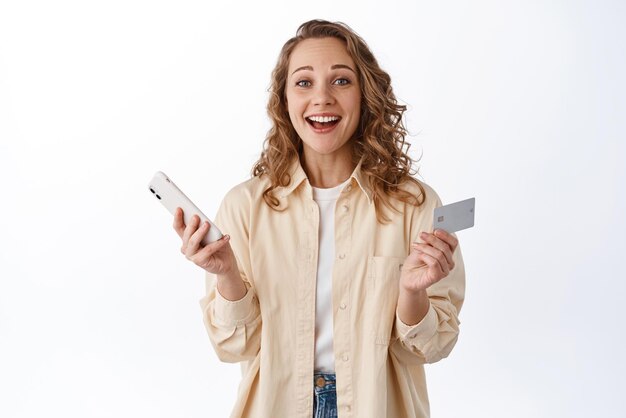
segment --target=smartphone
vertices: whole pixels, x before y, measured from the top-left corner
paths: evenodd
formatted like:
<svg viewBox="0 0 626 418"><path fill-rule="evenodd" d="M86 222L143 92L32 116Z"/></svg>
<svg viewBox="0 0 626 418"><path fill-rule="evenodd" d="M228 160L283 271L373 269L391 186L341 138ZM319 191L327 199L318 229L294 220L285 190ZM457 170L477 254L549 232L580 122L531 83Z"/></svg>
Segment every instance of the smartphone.
<svg viewBox="0 0 626 418"><path fill-rule="evenodd" d="M207 221L211 226L207 234L202 241L202 245L206 245L211 242L218 240L222 237L222 233L211 221L208 217L201 212L198 208L175 184L167 175L160 171L157 171L148 185L150 191L173 216L178 206L183 209L183 217L185 225L189 225L194 214L199 216L201 223Z"/></svg>
<svg viewBox="0 0 626 418"><path fill-rule="evenodd" d="M475 202L475 198L472 198L439 207L434 209L433 229L442 229L450 233L469 228L474 226Z"/></svg>

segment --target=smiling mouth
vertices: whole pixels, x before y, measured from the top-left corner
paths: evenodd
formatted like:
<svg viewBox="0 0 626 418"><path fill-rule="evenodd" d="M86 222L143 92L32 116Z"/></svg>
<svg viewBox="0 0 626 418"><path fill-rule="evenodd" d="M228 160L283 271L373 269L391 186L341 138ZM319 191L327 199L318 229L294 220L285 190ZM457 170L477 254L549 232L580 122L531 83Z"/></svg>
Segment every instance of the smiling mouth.
<svg viewBox="0 0 626 418"><path fill-rule="evenodd" d="M342 118L338 116L324 116L322 117L314 116L311 117L307 117L305 118L308 124L312 126L316 130L326 130L333 127L337 125Z"/></svg>

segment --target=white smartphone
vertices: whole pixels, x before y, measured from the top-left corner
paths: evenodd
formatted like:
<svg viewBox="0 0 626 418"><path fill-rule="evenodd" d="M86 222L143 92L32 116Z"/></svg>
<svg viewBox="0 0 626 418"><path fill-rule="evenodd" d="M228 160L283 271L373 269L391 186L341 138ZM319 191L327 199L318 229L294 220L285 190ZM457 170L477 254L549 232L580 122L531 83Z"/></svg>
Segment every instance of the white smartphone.
<svg viewBox="0 0 626 418"><path fill-rule="evenodd" d="M198 215L201 222L207 221L211 226L207 234L202 241L202 245L206 245L211 242L218 240L222 237L222 233L211 221L208 217L201 212L198 208L175 184L170 178L161 171L157 171L153 177L149 184L149 190L173 216L178 206L183 209L183 217L185 225L189 225L194 214Z"/></svg>

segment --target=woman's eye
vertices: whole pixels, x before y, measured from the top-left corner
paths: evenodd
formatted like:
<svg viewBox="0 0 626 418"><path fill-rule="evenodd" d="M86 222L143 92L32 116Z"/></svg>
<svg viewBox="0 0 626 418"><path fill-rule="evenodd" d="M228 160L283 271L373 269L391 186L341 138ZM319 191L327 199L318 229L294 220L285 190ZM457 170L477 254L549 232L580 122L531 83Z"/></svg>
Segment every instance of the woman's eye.
<svg viewBox="0 0 626 418"><path fill-rule="evenodd" d="M341 85L346 85L350 83L350 81L348 79L344 78L340 78L336 80L335 80L334 84Z"/></svg>
<svg viewBox="0 0 626 418"><path fill-rule="evenodd" d="M309 87L311 85L310 81L306 80L301 80L297 82L296 81L296 85L300 87Z"/></svg>

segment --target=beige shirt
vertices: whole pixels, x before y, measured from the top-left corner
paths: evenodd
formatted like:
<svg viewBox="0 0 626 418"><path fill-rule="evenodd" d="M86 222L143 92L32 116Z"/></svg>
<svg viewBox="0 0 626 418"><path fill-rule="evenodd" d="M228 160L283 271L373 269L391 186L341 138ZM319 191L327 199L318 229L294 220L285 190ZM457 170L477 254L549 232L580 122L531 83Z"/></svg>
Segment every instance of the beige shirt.
<svg viewBox="0 0 626 418"><path fill-rule="evenodd" d="M387 224L378 224L367 178L358 165L337 202L335 212L335 261L333 271L332 305L334 322L334 346L338 415L342 418L420 418L430 416L423 364L435 362L447 356L457 341L459 330L458 314L464 298L465 276L460 247L453 253L455 267L448 276L428 289L430 308L422 321L412 327L402 323L397 314L400 269L413 241L420 242L419 232L432 232L433 210L442 203L434 190L422 182L426 192L426 202L419 207L395 201L400 213L386 212L392 221ZM277 212L266 204L262 195L269 183L266 177L255 177L233 188L224 199L215 220L222 233L230 235L240 272L249 290L240 301L227 301L217 292L215 276L207 274L207 295L200 300L205 325L218 357L224 362L242 362L242 378L231 418L311 418L313 408L316 272L317 265L319 215L307 177L299 163L292 165L292 181L289 186L275 190L283 211ZM420 193L416 185L406 185L414 193Z"/></svg>

